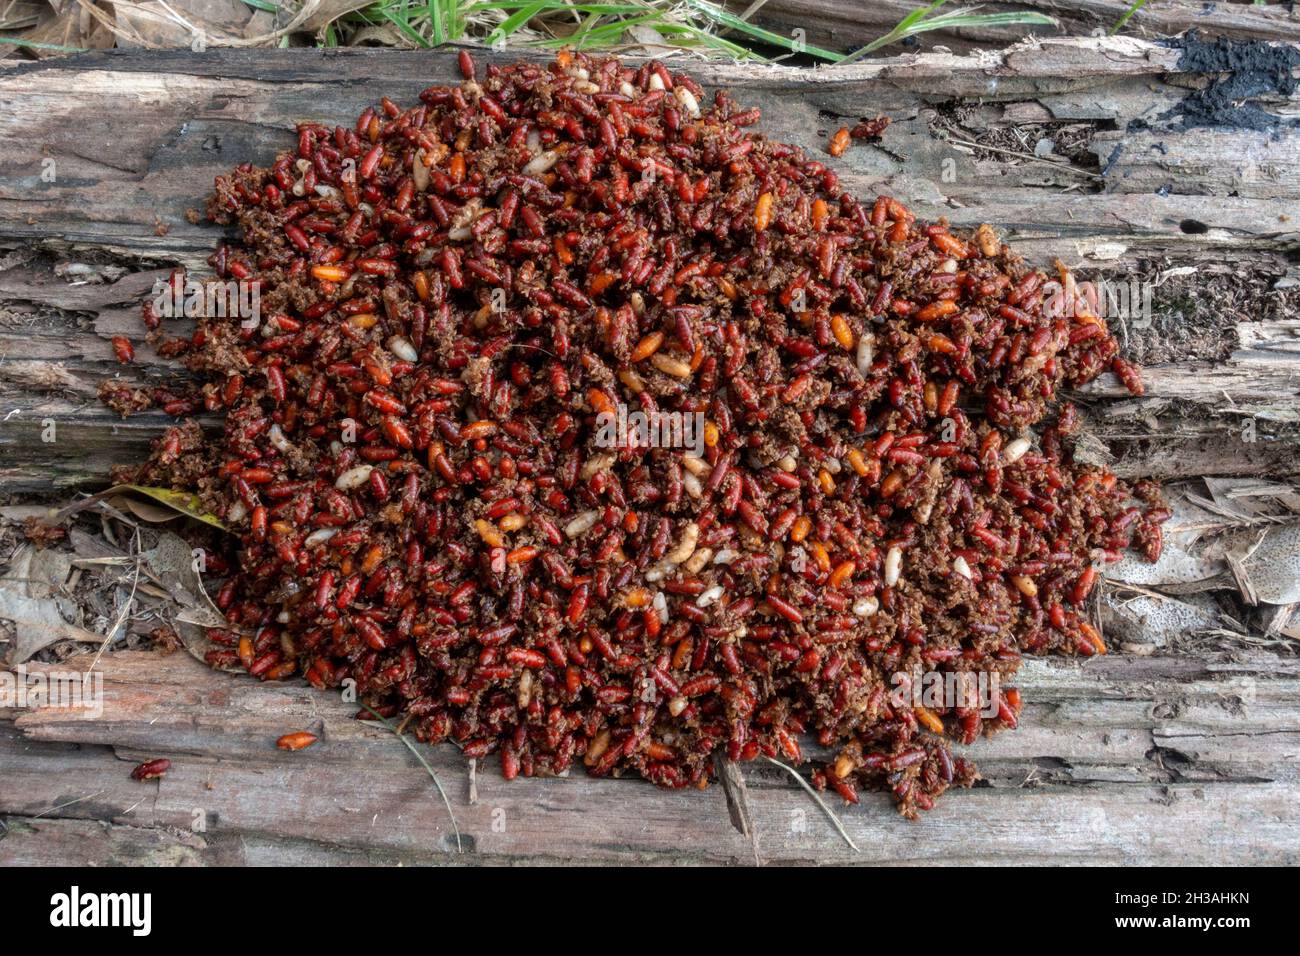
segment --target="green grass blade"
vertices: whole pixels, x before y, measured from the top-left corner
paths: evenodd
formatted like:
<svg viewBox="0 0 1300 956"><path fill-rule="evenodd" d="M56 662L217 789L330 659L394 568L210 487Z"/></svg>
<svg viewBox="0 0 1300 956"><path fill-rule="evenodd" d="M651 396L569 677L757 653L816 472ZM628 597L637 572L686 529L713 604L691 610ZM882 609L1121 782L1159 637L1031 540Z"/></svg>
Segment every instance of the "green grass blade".
<svg viewBox="0 0 1300 956"><path fill-rule="evenodd" d="M643 14L647 6L640 4L597 3L568 3L563 0L545 0L545 6L550 9L559 10L570 10L585 13L595 13L604 15ZM514 10L531 5L537 0L511 0L511 2L480 2L467 7L463 11L466 15L489 10L499 11Z"/></svg>
<svg viewBox="0 0 1300 956"><path fill-rule="evenodd" d="M655 27L663 36L675 38L678 45L686 47L706 46L726 53L739 60L767 60L763 56L748 48L689 24L665 24Z"/></svg>
<svg viewBox="0 0 1300 956"><path fill-rule="evenodd" d="M900 21L894 29L902 35L906 35L909 30L917 23L946 3L946 0L936 0L925 7L919 7Z"/></svg>
<svg viewBox="0 0 1300 956"><path fill-rule="evenodd" d="M27 40L20 38L4 36L0 36L0 45L10 44L35 49L68 53L79 53L90 52L85 48L67 46Z"/></svg>
<svg viewBox="0 0 1300 956"><path fill-rule="evenodd" d="M602 18L600 14L588 13L582 18L579 28L575 31L575 35L580 36L584 35L598 24Z"/></svg>
<svg viewBox="0 0 1300 956"><path fill-rule="evenodd" d="M442 0L427 0L426 11L430 21L430 27L432 35L432 41L436 46L446 42L446 27L443 15Z"/></svg>
<svg viewBox="0 0 1300 956"><path fill-rule="evenodd" d="M791 38L753 25L724 9L704 0L688 0L688 7L717 24L747 35L763 43L796 52L801 52L836 63L844 58L841 54L804 43L798 43Z"/></svg>
<svg viewBox="0 0 1300 956"><path fill-rule="evenodd" d="M544 9L551 8L557 5L553 0L534 0L523 5L489 33L486 42L490 45L506 40L536 15Z"/></svg>
<svg viewBox="0 0 1300 956"><path fill-rule="evenodd" d="M983 14L960 11L937 15L928 19L919 19L913 12L890 32L843 58L840 63L845 64L854 62L881 48L908 37L935 30L978 27L1024 25L1059 25L1055 18L1036 12L1006 12ZM930 12L938 8L940 4L935 3L920 12Z"/></svg>
<svg viewBox="0 0 1300 956"><path fill-rule="evenodd" d="M1121 16L1116 22L1109 32L1111 36L1117 34L1134 15L1145 6L1147 0L1136 0Z"/></svg>
<svg viewBox="0 0 1300 956"><path fill-rule="evenodd" d="M923 32L938 29L951 29L969 27L1033 24L1038 25L1057 25L1057 20L1045 14L1013 11L987 14L969 14L956 11L948 14L944 14L927 21L923 27L914 32Z"/></svg>
<svg viewBox="0 0 1300 956"><path fill-rule="evenodd" d="M557 37L534 41L531 45L542 48L555 48L569 46L581 49L612 45L620 42L625 31L632 26L646 24L656 28L663 23L662 15L658 10L641 15L594 26L565 37Z"/></svg>
<svg viewBox="0 0 1300 956"><path fill-rule="evenodd" d="M446 26L447 40L458 40L463 38L465 30L465 19L459 8L459 0L433 0L443 7L443 18Z"/></svg>
<svg viewBox="0 0 1300 956"><path fill-rule="evenodd" d="M418 46L426 49L431 46L430 40L413 28L403 14L405 13L405 8L401 6L401 13L396 12L389 6L381 6L377 8L379 13L397 28L399 33Z"/></svg>

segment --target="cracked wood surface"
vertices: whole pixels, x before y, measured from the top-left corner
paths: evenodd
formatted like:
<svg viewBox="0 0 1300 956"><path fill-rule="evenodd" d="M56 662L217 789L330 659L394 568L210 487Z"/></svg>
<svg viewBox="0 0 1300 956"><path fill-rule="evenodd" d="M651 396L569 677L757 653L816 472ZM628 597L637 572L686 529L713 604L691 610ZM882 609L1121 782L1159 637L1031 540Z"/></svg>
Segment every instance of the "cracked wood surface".
<svg viewBox="0 0 1300 956"><path fill-rule="evenodd" d="M1300 316L1276 305L1275 280L1300 278L1298 131L1177 130L1156 120L1209 78L1177 73L1177 51L1125 38L1049 41L967 56L932 51L819 72L690 62L701 81L764 109L763 131L822 155L830 131L859 117L887 113L894 120L880 145L856 145L835 163L847 188L863 196L882 189L906 198L921 215L971 226L988 220L1031 262L1063 260L1086 278L1148 276L1194 266L1196 282L1256 283L1265 291L1192 324L1156 291L1153 324L1115 322L1128 351L1148 356L1148 397L1132 400L1108 376L1084 391L1090 448L1113 457L1122 475L1287 475L1300 471ZM852 854L810 800L776 766L746 764L727 792L668 793L636 780L502 781L494 761L479 761L473 805L466 766L450 747L437 748L433 762L451 793L471 862L543 861L933 862L1293 863L1299 860L1297 663L1257 652L1232 658L1204 642L1145 657L1118 655L1086 663L1029 661L1019 681L1028 701L1021 729L971 747L987 785L948 796L917 825L898 818L881 794L838 813L862 853ZM121 421L96 403L95 388L107 374L159 382L171 374L141 342L136 366L124 370L111 359L112 335L142 339L137 303L174 261L200 268L221 231L185 221L185 210L201 206L214 174L246 158L265 162L290 143L294 121L352 116L383 92L400 101L456 75L452 53L295 51L116 52L0 69L0 303L0 492L103 485L110 464L138 460L168 420L152 413ZM267 685L211 672L186 657L116 653L103 658L107 704L102 721L72 720L48 710L0 716L0 862L243 863L437 862L451 860L446 812L416 760L384 731L351 720L352 707L300 685ZM1095 165L1023 159L966 145L962 138L1067 122L1088 124ZM326 740L299 755L276 752L273 739L290 730L322 728ZM161 755L175 762L164 780L140 785L127 777L135 762ZM54 272L70 262L110 268L108 282L69 284ZM1267 103L1279 115L1300 116L1300 96ZM947 109L959 97L968 113L954 130ZM1240 440L1246 419L1258 425L1258 442ZM54 160L55 182L41 181L44 159ZM1153 121L1155 129L1127 130L1134 119ZM51 419L59 440L40 440Z"/></svg>
<svg viewBox="0 0 1300 956"><path fill-rule="evenodd" d="M356 51L215 51L206 53L116 51L0 69L0 246L11 250L0 276L0 392L5 414L0 424L0 490L103 484L111 463L138 459L167 421L159 414L121 421L98 404L94 389L106 375L158 383L171 373L143 343L130 370L113 362L108 341L115 334L142 339L137 305L161 273L148 264L201 266L222 232L185 221L186 209L201 208L214 175L243 159L266 161L290 142L294 121L352 116L381 91L407 101L428 84L454 78L453 54ZM1027 259L1045 264L1059 257L1085 277L1126 281L1175 264L1244 281L1296 280L1300 230L1300 132L1180 129L1157 120L1208 78L1178 72L1178 51L1131 38L1051 40L967 56L931 51L826 71L689 63L707 87L730 87L742 102L762 105L764 131L822 156L828 132L856 117L886 113L894 119L879 146L854 146L836 165L849 189L863 196L882 189L907 197L925 217L947 216L961 226L992 222ZM1175 316L1157 288L1151 325L1118 319L1126 343L1158 356L1147 372L1149 398L1129 402L1109 375L1082 394L1092 432L1114 452L1121 475L1282 475L1300 470L1296 393L1300 391L1300 316L1240 312L1232 322L1181 331L1180 345L1166 346ZM975 150L944 124L942 106L960 98L976 104L970 127L988 134L1033 122L1085 122L1096 127L1088 146L1105 165L1105 175L1062 161L1031 160ZM51 266L67 262L125 264L140 270L101 284L68 285ZM1261 419L1261 441L1245 446L1239 437L1243 418ZM1299 94L1265 104L1280 114L1300 114ZM50 420L59 426L59 441L43 441ZM1152 121L1152 129L1126 130L1134 120ZM42 181L50 160L57 178Z"/></svg>
<svg viewBox="0 0 1300 956"><path fill-rule="evenodd" d="M1088 427L1114 454L1121 475L1286 474L1300 470L1300 315L1265 315L1274 280L1300 281L1300 130L1178 130L1157 120L1210 77L1178 73L1178 51L1126 37L1044 41L966 56L931 51L820 71L696 62L686 64L709 88L729 87L740 101L764 108L763 131L823 157L828 132L859 117L887 113L894 120L879 145L857 145L836 162L845 186L861 196L885 190L907 198L922 215L971 226L990 221L1028 260L1046 265L1059 257L1083 278L1129 281L1171 266L1263 284L1263 292L1225 320L1179 330L1178 344L1168 345L1177 305L1156 289L1152 324L1115 319L1127 347L1156 357L1147 370L1148 398L1130 401L1109 375L1084 391ZM452 52L222 50L205 53L113 51L0 69L0 248L10 249L0 268L0 490L21 491L103 484L111 464L138 460L168 420L156 413L121 421L98 404L95 388L107 375L157 383L174 373L143 343L137 305L173 262L201 269L222 230L186 221L186 210L201 208L214 175L243 160L268 161L291 141L295 121L353 116L382 91L401 101L456 75ZM945 122L944 108L960 98L970 107L969 128L990 136L1031 123L1087 122L1104 175L1071 163L976 151ZM70 285L53 267L70 263L124 265L144 271L109 271L107 282ZM137 363L127 370L113 362L109 340L116 334L137 340ZM1266 104L1281 115L1300 115L1300 94ZM1258 441L1245 445L1239 434L1245 417L1259 420ZM1151 129L1126 130L1134 119L1153 123ZM57 441L46 441L50 421L57 425Z"/></svg>
<svg viewBox="0 0 1300 956"><path fill-rule="evenodd" d="M949 792L918 824L900 818L881 794L866 794L860 807L833 806L860 853L851 852L812 801L777 768L759 761L739 766L744 786L732 789L751 831L746 837L731 821L724 788L667 793L639 780L592 780L579 771L565 778L503 780L494 761L480 761L472 804L465 762L450 744L425 750L453 804L465 851L457 856L446 810L422 767L386 730L351 718L356 708L301 684L267 684L211 671L184 653L119 652L103 658L105 711L97 721L48 708L0 714L0 805L0 864L40 861L173 864L519 862L1009 863L1206 864L1300 862L1300 705L1300 664L1261 654L1211 660L1204 654L1027 663L1018 682L1028 699L1022 727L969 747L985 778L976 789ZM296 754L275 750L277 736L300 728L318 733L322 742ZM139 761L166 756L173 766L160 781L137 783L128 774ZM86 657L61 666L79 671Z"/></svg>
<svg viewBox="0 0 1300 956"><path fill-rule="evenodd" d="M753 23L790 37L794 29L803 29L808 43L845 51L875 40L888 32L919 5L911 0L872 0L850 4L841 0L768 0L751 19ZM1142 6L1125 24L1124 34L1146 37L1177 34L1190 29L1238 39L1300 40L1300 11L1286 5L1258 6L1196 0L1162 0ZM1012 42L1027 34L1049 37L1059 35L1085 36L1097 31L1108 32L1134 5L1132 0L1016 0L1010 3L980 3L981 12L1037 11L1056 18L1058 26L1021 25L932 31L916 37L925 48L941 45L960 50ZM747 0L732 0L724 5L739 14L751 5Z"/></svg>

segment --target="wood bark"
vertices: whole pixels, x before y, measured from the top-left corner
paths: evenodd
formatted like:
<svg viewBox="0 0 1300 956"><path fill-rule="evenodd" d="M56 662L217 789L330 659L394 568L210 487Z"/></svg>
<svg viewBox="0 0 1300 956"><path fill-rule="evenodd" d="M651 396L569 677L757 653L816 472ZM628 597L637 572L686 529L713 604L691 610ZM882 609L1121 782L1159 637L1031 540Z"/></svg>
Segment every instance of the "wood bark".
<svg viewBox="0 0 1300 956"><path fill-rule="evenodd" d="M912 0L769 0L749 19L756 24L788 37L797 29L803 29L806 42L846 53L885 35L920 5ZM1173 36L1194 28L1208 35L1250 40L1300 40L1300 16L1292 5L1280 4L1261 6L1220 2L1209 4L1194 0L1162 0L1143 5L1121 28L1125 35L1147 38ZM917 35L916 42L924 50L940 45L959 51L1015 42L1025 36L1050 37L1108 34L1133 5L1132 0L1021 0L978 4L981 13L1035 11L1055 18L1058 25L1023 25L938 30ZM746 0L731 0L725 5L738 15L750 6ZM896 45L879 51L888 54L901 48Z"/></svg>
<svg viewBox="0 0 1300 956"><path fill-rule="evenodd" d="M829 132L862 116L888 115L894 120L880 144L855 146L837 164L847 188L863 196L882 190L904 197L923 214L970 226L989 221L1031 262L1065 261L1083 278L1154 281L1162 269L1187 267L1236 287L1260 287L1229 320L1189 325L1157 288L1152 323L1118 321L1129 348L1147 361L1148 398L1130 401L1109 376L1084 391L1090 426L1124 475L1285 474L1297 470L1300 318L1268 304L1290 293L1271 287L1295 282L1300 214L1300 138L1290 126L1271 132L1215 128L1130 130L1133 121L1167 112L1209 77L1179 73L1176 51L1130 38L1047 40L965 57L934 51L825 70L691 63L701 82L764 108L764 131L822 156ZM107 375L156 384L176 374L141 343L135 365L124 369L111 359L111 336L142 337L137 305L173 263L201 269L222 231L187 221L186 210L201 209L214 175L243 160L267 161L290 142L294 122L352 116L383 91L402 101L456 74L449 52L224 50L205 53L117 51L8 67L0 78L0 247L9 250L0 279L0 396L5 412L0 427L0 489L18 491L103 484L112 463L136 461L167 421L158 413L121 421L97 403L96 388ZM1069 123L1089 129L1087 147L1106 160L1091 169L1062 159L1025 158L968 146L1028 125L1048 131ZM1300 115L1294 95L1267 104L1281 115ZM947 116L957 103L968 113L956 133ZM1254 443L1240 440L1245 421L1255 421Z"/></svg>
<svg viewBox="0 0 1300 956"><path fill-rule="evenodd" d="M103 658L105 712L95 721L55 708L26 711L0 725L0 805L9 833L0 843L0 865L37 861L196 864L318 862L465 863L549 862L978 864L1043 862L1130 865L1300 862L1300 762L1300 676L1295 665L1265 655L1213 662L1193 656L1109 658L1085 664L1029 661L1018 682L1028 702L1021 728L970 747L985 777L975 789L951 792L917 824L899 817L882 794L867 794L859 807L832 806L861 852L852 852L811 800L779 769L761 761L740 765L749 836L732 824L723 787L672 793L638 780L593 779L578 771L564 778L503 780L494 761L480 761L471 803L466 762L450 744L424 751L448 794L462 838L459 854L445 807L423 767L387 730L352 718L357 708L298 682L282 686L214 672L183 653L129 652ZM173 766L160 781L141 784L128 778L136 762L166 756ZM297 754L276 750L277 736L305 728L322 740ZM63 670L85 669L84 660L65 662Z"/></svg>

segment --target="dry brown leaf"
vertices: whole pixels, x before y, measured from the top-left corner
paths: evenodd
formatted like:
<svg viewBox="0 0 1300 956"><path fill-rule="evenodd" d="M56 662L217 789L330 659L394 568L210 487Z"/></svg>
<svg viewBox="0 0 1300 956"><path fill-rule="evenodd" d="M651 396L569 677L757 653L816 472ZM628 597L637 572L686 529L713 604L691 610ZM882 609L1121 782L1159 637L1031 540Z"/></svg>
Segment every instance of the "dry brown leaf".
<svg viewBox="0 0 1300 956"><path fill-rule="evenodd" d="M15 31L31 28L38 23L41 15L47 8L46 3L36 2L24 2L6 2L0 9L0 30Z"/></svg>
<svg viewBox="0 0 1300 956"><path fill-rule="evenodd" d="M75 4L64 4L61 10L46 4L36 15L36 24L19 34L19 38L30 42L86 50L111 48L116 40L109 29L86 8ZM0 38L0 56L4 56L15 50L21 49L38 58L66 55L59 51L5 44Z"/></svg>
<svg viewBox="0 0 1300 956"><path fill-rule="evenodd" d="M47 646L66 639L88 642L99 642L101 637L65 620L64 609L70 614L76 614L75 604L61 593L71 571L71 553L24 545L11 561L9 569L0 581L0 617L12 621L15 629L15 637L6 662L11 666L22 663Z"/></svg>
<svg viewBox="0 0 1300 956"><path fill-rule="evenodd" d="M154 549L144 552L142 556L153 577L162 584L177 607L175 615L176 628L189 654L203 661L207 652L217 648L207 635L207 628L226 626L225 618L215 606L207 594L197 567L194 549L184 540L168 532L162 532Z"/></svg>
<svg viewBox="0 0 1300 956"><path fill-rule="evenodd" d="M120 495L107 499L108 504L121 510L128 510L143 521L153 524L161 524L181 518L181 513L160 504L130 496Z"/></svg>
<svg viewBox="0 0 1300 956"><path fill-rule="evenodd" d="M239 0L140 0L136 2L114 4L116 21L122 46L175 47L200 48L219 45L225 40L245 37L248 25L256 12Z"/></svg>
<svg viewBox="0 0 1300 956"><path fill-rule="evenodd" d="M314 31L322 29L341 17L371 5L375 0L306 0L296 7L295 17L307 13L306 18L298 28L305 31ZM308 13L309 6L314 8Z"/></svg>
<svg viewBox="0 0 1300 956"><path fill-rule="evenodd" d="M392 26L385 24L370 26L365 26L352 33L349 39L349 46L364 46L373 45L391 47L410 45L409 41Z"/></svg>

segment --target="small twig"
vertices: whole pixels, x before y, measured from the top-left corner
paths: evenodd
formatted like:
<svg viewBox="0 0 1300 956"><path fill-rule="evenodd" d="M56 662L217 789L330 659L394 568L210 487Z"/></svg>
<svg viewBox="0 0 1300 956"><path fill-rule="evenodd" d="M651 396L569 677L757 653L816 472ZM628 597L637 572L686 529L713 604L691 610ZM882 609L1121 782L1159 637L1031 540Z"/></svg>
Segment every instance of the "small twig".
<svg viewBox="0 0 1300 956"><path fill-rule="evenodd" d="M1115 580L1103 580L1105 588L1134 592L1153 598L1166 601L1179 601L1179 598L1131 583Z"/></svg>
<svg viewBox="0 0 1300 956"><path fill-rule="evenodd" d="M763 755L766 760L785 771L796 780L801 787L812 797L832 823L842 838L854 852L861 852L853 841L835 814L811 785L792 767L774 758Z"/></svg>
<svg viewBox="0 0 1300 956"><path fill-rule="evenodd" d="M103 794L105 791L101 790L70 800L58 805L45 809L34 815L31 819L38 819L49 813L59 810L98 796Z"/></svg>
<svg viewBox="0 0 1300 956"><path fill-rule="evenodd" d="M86 673L90 674L98 664L104 652L113 641L118 630L122 627L129 616L133 606L140 579L140 566L143 561L143 557L140 552L141 544L139 529L137 528L135 534L136 556L136 562L131 590L117 619L107 633Z"/></svg>
<svg viewBox="0 0 1300 956"><path fill-rule="evenodd" d="M748 837L752 835L753 830L744 780L737 763L728 759L720 753L715 762L718 775L727 803L730 820L737 831L742 835Z"/></svg>
<svg viewBox="0 0 1300 956"><path fill-rule="evenodd" d="M456 839L457 852L463 852L459 831L451 804L435 772L416 747L405 735L386 718L362 701L358 701L359 705L397 737L414 755L432 779L447 809Z"/></svg>
<svg viewBox="0 0 1300 956"><path fill-rule="evenodd" d="M966 140L953 135L950 130L944 128L943 135L946 140L975 149L985 150L1011 156L1057 169L1066 172L1099 180L1105 180L1102 175L1078 168L1070 164L1051 161L1031 154Z"/></svg>

